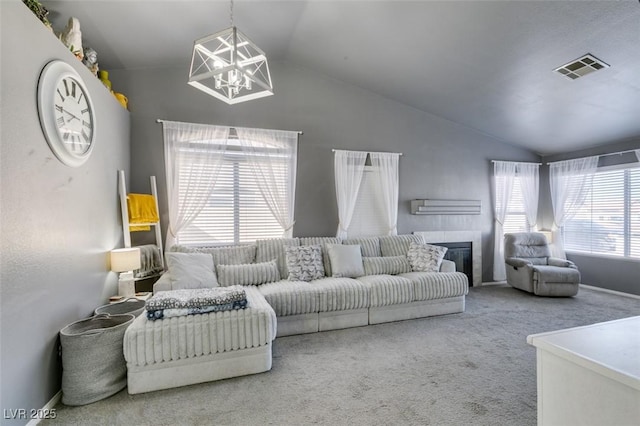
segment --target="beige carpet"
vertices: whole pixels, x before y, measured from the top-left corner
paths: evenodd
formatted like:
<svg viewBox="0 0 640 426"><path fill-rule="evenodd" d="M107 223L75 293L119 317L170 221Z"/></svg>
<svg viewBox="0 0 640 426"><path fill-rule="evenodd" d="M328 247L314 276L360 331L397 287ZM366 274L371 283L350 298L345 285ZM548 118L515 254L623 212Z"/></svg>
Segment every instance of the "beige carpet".
<svg viewBox="0 0 640 426"><path fill-rule="evenodd" d="M272 372L170 390L132 396L123 391L108 399L83 407L57 406L57 418L41 424L110 425L377 425L536 425L536 366L535 349L526 344L526 335L640 315L640 300L584 289L574 298L540 298L502 285L471 288L465 313L276 339Z"/></svg>

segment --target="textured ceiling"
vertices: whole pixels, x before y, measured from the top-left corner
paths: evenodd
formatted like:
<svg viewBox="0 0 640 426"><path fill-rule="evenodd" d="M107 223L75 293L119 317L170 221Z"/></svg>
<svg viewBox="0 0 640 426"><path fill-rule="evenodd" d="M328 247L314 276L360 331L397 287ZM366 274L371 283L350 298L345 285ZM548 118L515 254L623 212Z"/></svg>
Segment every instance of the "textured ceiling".
<svg viewBox="0 0 640 426"><path fill-rule="evenodd" d="M637 0L619 1L410 1L234 1L234 23L266 52L269 59L287 61L319 72L471 128L510 144L521 146L541 154L556 154L640 137L640 4ZM71 15L80 19L84 43L97 49L101 63L112 69L154 68L183 66L188 70L193 40L230 26L228 1L44 1L55 29L62 29ZM592 54L612 66L574 81L553 73L554 69L587 53Z"/></svg>

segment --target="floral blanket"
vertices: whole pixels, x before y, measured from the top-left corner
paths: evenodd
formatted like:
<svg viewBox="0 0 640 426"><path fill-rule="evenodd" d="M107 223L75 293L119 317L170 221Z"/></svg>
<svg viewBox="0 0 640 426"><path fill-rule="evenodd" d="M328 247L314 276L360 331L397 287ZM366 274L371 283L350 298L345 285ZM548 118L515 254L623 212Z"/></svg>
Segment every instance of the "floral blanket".
<svg viewBox="0 0 640 426"><path fill-rule="evenodd" d="M221 287L194 289L184 289L158 292L146 301L145 306L148 311L167 309L187 309L229 304L239 301L246 300L246 291L240 286L230 286L228 287Z"/></svg>
<svg viewBox="0 0 640 426"><path fill-rule="evenodd" d="M247 299L224 304L219 304L194 308L173 308L154 310L147 310L147 318L153 321L168 318L187 315L205 314L206 313L222 311L244 309L247 305Z"/></svg>

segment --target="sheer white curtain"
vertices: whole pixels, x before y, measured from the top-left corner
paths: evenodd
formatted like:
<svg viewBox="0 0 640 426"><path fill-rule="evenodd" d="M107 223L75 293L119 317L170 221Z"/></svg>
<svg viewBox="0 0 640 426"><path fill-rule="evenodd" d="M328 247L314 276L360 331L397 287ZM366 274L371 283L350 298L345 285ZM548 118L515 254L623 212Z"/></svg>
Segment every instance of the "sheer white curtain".
<svg viewBox="0 0 640 426"><path fill-rule="evenodd" d="M166 240L166 251L173 245L180 230L191 223L204 207L212 193L219 174L224 154L226 150L229 131L228 127L176 122L163 121L163 130L169 221ZM204 175L208 179L201 179Z"/></svg>
<svg viewBox="0 0 640 426"><path fill-rule="evenodd" d="M334 158L335 178L335 183L338 211L339 223L336 236L343 239L347 237L347 230L350 225L363 176L367 152L336 150Z"/></svg>
<svg viewBox="0 0 640 426"><path fill-rule="evenodd" d="M504 235L503 226L512 192L514 182L516 174L516 163L512 162L494 161L494 213L495 223L494 246L494 258L493 277L494 281L502 281L506 280L506 272L504 258Z"/></svg>
<svg viewBox="0 0 640 426"><path fill-rule="evenodd" d="M294 211L298 137L298 132L277 130L242 128L236 128L236 130L242 149L246 153L250 169L256 180L261 194L273 216L283 229L283 237L288 238L292 237L292 231L294 223ZM287 176L283 178L281 174L283 170L282 163L287 163L286 171Z"/></svg>
<svg viewBox="0 0 640 426"><path fill-rule="evenodd" d="M539 165L534 163L517 163L517 174L521 186L523 199L529 230L536 229L539 197Z"/></svg>
<svg viewBox="0 0 640 426"><path fill-rule="evenodd" d="M399 160L400 154L396 153L370 153L371 164L376 172L378 178L380 193L384 207L384 211L387 221L388 230L387 235L397 235L397 221L399 188Z"/></svg>
<svg viewBox="0 0 640 426"><path fill-rule="evenodd" d="M566 258L564 250L564 237L562 229L567 220L573 218L584 202L589 193L593 178L597 168L599 156L593 156L579 159L556 162L550 164L550 182L551 198L554 215L553 240L552 253L554 257Z"/></svg>

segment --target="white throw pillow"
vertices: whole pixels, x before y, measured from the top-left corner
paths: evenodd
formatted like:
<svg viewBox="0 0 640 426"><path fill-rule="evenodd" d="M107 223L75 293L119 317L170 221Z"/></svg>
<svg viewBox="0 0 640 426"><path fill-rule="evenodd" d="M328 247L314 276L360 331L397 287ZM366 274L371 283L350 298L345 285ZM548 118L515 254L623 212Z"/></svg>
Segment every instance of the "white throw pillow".
<svg viewBox="0 0 640 426"><path fill-rule="evenodd" d="M329 255L331 264L332 274L333 277L348 277L353 278L363 276L364 272L361 250L360 245L350 245L328 244L326 245Z"/></svg>
<svg viewBox="0 0 640 426"><path fill-rule="evenodd" d="M448 249L445 247L426 244L421 244L414 242L410 242L409 249L407 256L412 269L415 272L439 272L442 261Z"/></svg>
<svg viewBox="0 0 640 426"><path fill-rule="evenodd" d="M270 261L250 264L218 265L216 267L220 285L224 287L234 285L258 285L278 281L280 280L280 275L276 259Z"/></svg>
<svg viewBox="0 0 640 426"><path fill-rule="evenodd" d="M165 256L170 277L172 290L182 289L205 288L217 287L218 285L214 267L213 258L210 254L200 253L167 252Z"/></svg>

